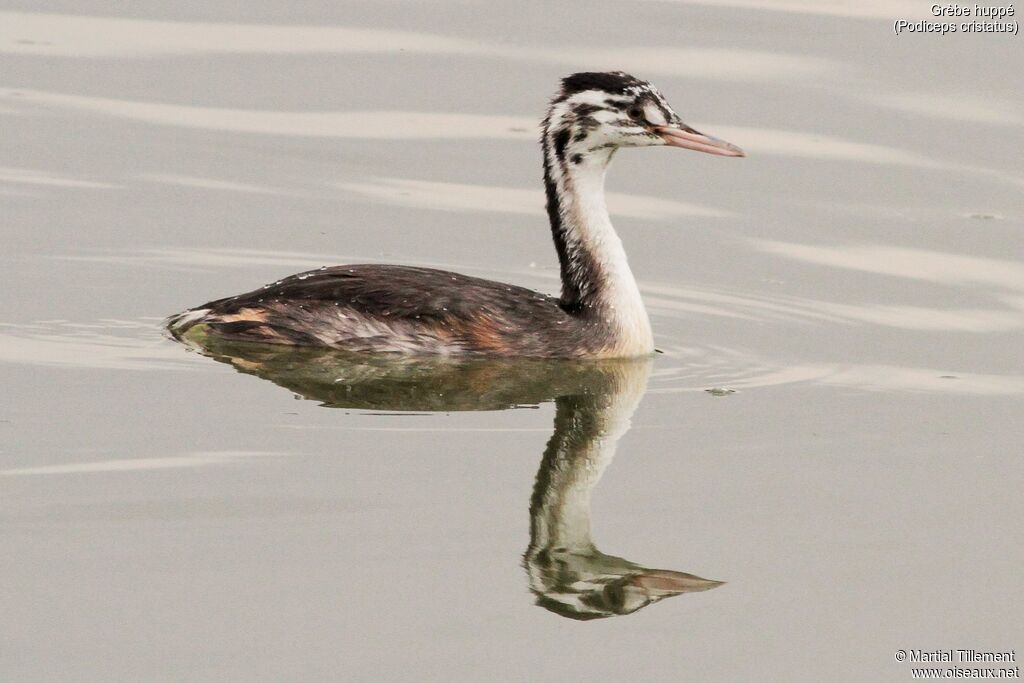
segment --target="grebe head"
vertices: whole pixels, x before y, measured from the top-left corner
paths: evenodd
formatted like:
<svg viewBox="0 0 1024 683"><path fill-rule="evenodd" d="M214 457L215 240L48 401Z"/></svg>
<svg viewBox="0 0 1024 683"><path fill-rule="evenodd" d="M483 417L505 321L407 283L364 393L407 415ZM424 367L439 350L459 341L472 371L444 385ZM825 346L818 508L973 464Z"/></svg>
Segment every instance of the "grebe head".
<svg viewBox="0 0 1024 683"><path fill-rule="evenodd" d="M563 79L561 91L553 100L544 124L544 142L560 161L578 164L593 156L607 158L619 147L670 146L724 156L744 156L744 152L731 143L700 133L684 123L653 84L620 71L612 72L586 72L573 74Z"/></svg>

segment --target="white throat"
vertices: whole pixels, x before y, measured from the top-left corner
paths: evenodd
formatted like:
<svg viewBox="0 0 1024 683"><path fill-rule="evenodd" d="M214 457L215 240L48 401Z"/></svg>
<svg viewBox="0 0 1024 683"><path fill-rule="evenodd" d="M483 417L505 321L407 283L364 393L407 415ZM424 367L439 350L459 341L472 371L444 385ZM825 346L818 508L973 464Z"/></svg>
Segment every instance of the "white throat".
<svg viewBox="0 0 1024 683"><path fill-rule="evenodd" d="M579 284L584 304L605 322L614 333L608 355L637 356L652 353L654 349L653 336L649 319L622 243L613 226L607 209L604 187L606 172L614 152L612 149L592 150L577 157L579 161L573 162L571 148L563 163L552 163L554 179L558 192L567 250L575 255L581 270L574 274L582 280Z"/></svg>

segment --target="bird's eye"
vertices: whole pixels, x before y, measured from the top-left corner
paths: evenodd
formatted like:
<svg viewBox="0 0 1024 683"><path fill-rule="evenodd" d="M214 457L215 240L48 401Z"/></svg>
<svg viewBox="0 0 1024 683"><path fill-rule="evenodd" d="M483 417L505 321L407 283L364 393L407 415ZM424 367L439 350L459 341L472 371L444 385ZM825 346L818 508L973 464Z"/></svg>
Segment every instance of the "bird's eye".
<svg viewBox="0 0 1024 683"><path fill-rule="evenodd" d="M643 111L638 107L632 107L627 112L629 117L633 119L638 121L643 119Z"/></svg>

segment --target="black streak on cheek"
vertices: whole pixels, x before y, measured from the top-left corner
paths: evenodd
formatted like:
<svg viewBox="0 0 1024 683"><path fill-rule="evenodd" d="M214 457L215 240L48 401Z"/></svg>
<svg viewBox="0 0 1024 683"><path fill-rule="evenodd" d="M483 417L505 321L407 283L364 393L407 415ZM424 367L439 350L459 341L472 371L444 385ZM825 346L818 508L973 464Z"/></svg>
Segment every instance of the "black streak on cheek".
<svg viewBox="0 0 1024 683"><path fill-rule="evenodd" d="M568 145L570 137L570 133L568 129L562 129L555 134L554 139L554 151L556 156L560 161L564 161L566 145Z"/></svg>
<svg viewBox="0 0 1024 683"><path fill-rule="evenodd" d="M573 112L577 118L587 117L597 112L602 110L602 107L596 105L586 104L577 105L573 110Z"/></svg>

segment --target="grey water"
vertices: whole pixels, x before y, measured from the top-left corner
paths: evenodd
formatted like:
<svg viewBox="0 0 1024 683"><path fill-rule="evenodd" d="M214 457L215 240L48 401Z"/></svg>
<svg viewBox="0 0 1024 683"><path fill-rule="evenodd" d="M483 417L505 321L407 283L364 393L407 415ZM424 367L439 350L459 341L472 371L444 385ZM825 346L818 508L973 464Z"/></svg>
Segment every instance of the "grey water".
<svg viewBox="0 0 1024 683"><path fill-rule="evenodd" d="M126 3L5 0L0 6L0 545L0 677L4 680L909 680L910 664L893 661L897 649L1019 650L1024 386L1024 69L1020 38L995 34L894 36L896 18L928 19L928 4L724 0L526 3ZM660 353L646 361L600 364L390 360L252 347L190 350L161 333L164 316L319 265L374 261L434 265L557 292L556 260L544 219L536 125L562 74L620 68L653 80L690 125L743 146L749 156L738 161L663 149L623 150L609 173L610 206L650 312Z"/></svg>

